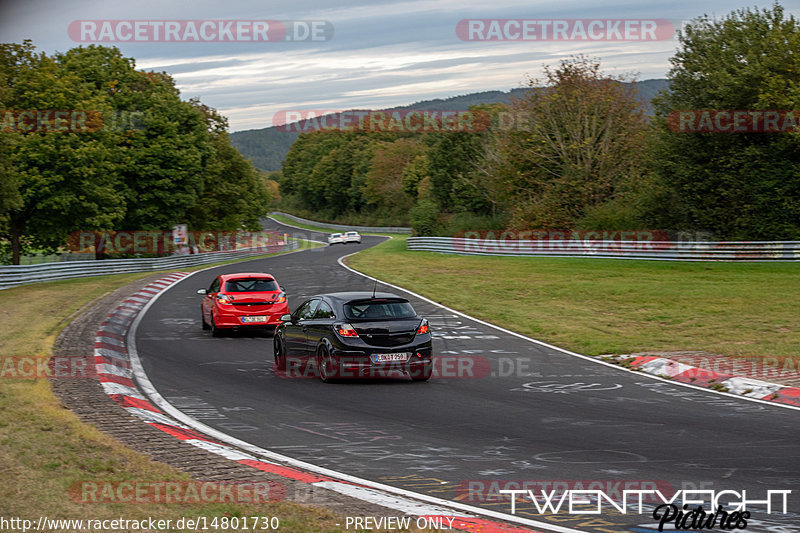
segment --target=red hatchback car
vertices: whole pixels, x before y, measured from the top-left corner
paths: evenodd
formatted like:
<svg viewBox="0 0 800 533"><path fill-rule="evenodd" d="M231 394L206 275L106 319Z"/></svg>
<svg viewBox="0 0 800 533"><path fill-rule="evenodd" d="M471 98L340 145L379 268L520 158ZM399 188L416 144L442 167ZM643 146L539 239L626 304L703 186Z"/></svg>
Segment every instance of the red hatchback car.
<svg viewBox="0 0 800 533"><path fill-rule="evenodd" d="M272 331L279 322L281 316L290 312L285 293L272 275L265 273L237 273L219 275L207 289L200 289L196 293L204 295L201 305L201 319L203 329L211 330L213 336L219 336L224 332L246 327L255 327L266 328Z"/></svg>

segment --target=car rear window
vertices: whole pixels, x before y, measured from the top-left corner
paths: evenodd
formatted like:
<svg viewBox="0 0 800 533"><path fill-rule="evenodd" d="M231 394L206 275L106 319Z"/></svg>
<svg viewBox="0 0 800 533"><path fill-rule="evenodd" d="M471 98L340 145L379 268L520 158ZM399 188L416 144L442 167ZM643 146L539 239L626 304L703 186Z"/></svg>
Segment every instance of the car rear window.
<svg viewBox="0 0 800 533"><path fill-rule="evenodd" d="M381 299L377 300L361 300L348 302L344 306L345 315L348 319L355 320L386 320L408 318L412 318L416 316L416 312L408 301L399 299L390 300L388 299Z"/></svg>
<svg viewBox="0 0 800 533"><path fill-rule="evenodd" d="M225 284L225 292L269 292L278 291L279 289L277 282L272 279L250 278L229 279Z"/></svg>

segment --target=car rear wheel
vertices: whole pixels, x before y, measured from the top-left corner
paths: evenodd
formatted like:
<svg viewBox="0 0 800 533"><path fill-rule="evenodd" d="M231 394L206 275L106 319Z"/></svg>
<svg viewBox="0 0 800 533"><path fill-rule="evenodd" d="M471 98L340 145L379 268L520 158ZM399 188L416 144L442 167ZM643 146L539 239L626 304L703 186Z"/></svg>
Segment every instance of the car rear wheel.
<svg viewBox="0 0 800 533"><path fill-rule="evenodd" d="M223 331L219 328L217 327L215 318L213 314L211 316L211 322L210 326L211 332L213 337L220 337L223 335Z"/></svg>
<svg viewBox="0 0 800 533"><path fill-rule="evenodd" d="M211 328L211 326L206 322L204 314L201 309L201 317L202 329L205 330L210 330Z"/></svg>
<svg viewBox="0 0 800 533"><path fill-rule="evenodd" d="M323 345L317 349L316 360L320 380L326 383L332 382L334 378L334 370L332 357L331 357L327 347Z"/></svg>
<svg viewBox="0 0 800 533"><path fill-rule="evenodd" d="M286 358L285 347L281 338L277 334L274 338L273 346L274 352L274 360L276 368L280 370L285 370L286 366Z"/></svg>
<svg viewBox="0 0 800 533"><path fill-rule="evenodd" d="M428 381L432 374L432 364L422 366L421 372L412 372L411 377L413 381Z"/></svg>

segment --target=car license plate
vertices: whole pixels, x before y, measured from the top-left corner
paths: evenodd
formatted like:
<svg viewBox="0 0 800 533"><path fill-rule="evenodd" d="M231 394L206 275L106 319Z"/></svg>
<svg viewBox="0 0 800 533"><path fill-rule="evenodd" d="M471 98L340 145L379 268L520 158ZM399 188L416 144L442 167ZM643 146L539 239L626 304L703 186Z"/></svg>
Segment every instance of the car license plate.
<svg viewBox="0 0 800 533"><path fill-rule="evenodd" d="M406 352L407 353L390 353L372 354L372 359L373 363L394 362L402 362L406 361L410 358L411 354Z"/></svg>
<svg viewBox="0 0 800 533"><path fill-rule="evenodd" d="M242 324L243 323L263 323L267 322L269 317L267 316L244 316L246 317L241 317Z"/></svg>

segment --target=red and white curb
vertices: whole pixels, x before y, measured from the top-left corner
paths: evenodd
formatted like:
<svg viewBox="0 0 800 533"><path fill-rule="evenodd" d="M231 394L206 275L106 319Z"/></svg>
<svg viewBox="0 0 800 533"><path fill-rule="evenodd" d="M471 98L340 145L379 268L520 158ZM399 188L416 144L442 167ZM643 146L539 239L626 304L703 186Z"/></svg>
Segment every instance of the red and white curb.
<svg viewBox="0 0 800 533"><path fill-rule="evenodd" d="M335 477L265 460L218 441L180 421L166 413L151 402L148 396L161 398L154 390L146 396L137 385L127 342L127 334L137 317L161 292L191 274L180 272L165 277L145 287L126 299L108 315L95 336L94 357L98 378L106 394L129 413L155 428L169 434L186 443L253 468L299 482L326 489L427 520L441 520L453 529L484 533L530 533L537 530L514 526L480 518L475 515L496 516L501 519L563 533L582 533L576 530L473 507L383 485L330 471ZM242 442L243 448L257 450L263 455L271 453ZM145 383L144 390L152 388L151 384ZM220 433L208 427L208 433ZM317 466L316 471L327 471ZM457 511L460 507L468 512Z"/></svg>
<svg viewBox="0 0 800 533"><path fill-rule="evenodd" d="M773 383L749 377L741 377L689 365L673 360L657 356L629 354L609 358L619 361L625 361L631 368L640 370L645 373L700 387L716 389L750 398L794 406L800 406L800 387L795 387Z"/></svg>

